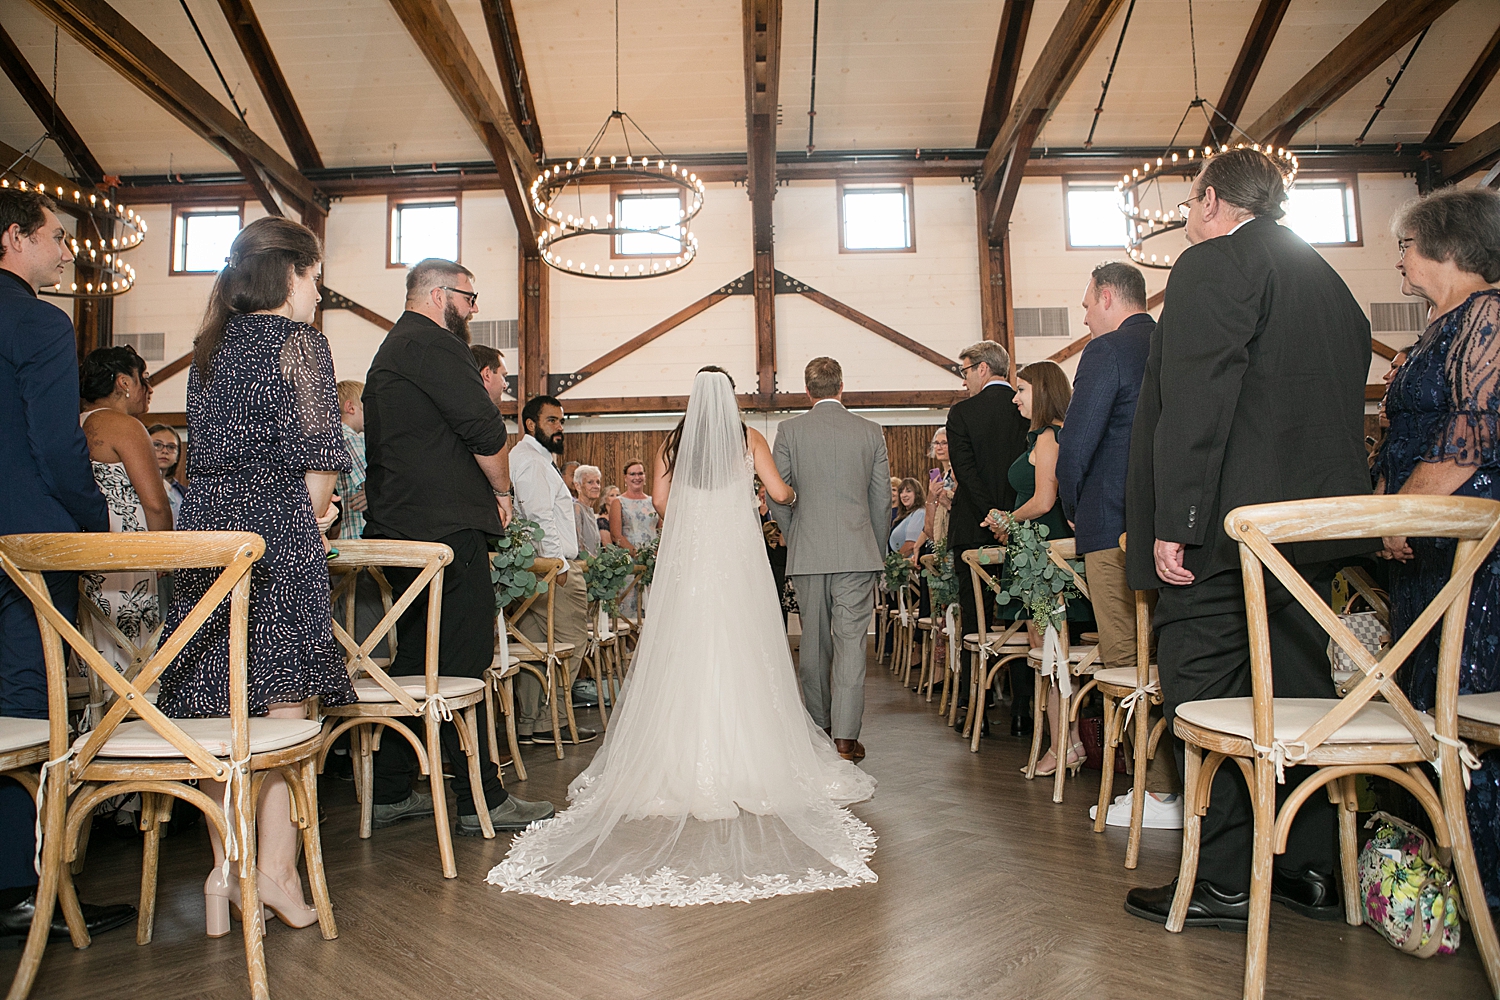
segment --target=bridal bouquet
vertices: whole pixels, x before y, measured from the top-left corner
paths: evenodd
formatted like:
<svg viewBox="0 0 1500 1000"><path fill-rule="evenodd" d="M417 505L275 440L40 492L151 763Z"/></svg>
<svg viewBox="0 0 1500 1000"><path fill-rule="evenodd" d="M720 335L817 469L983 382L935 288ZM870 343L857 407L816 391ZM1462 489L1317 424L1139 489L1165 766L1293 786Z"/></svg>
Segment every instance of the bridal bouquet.
<svg viewBox="0 0 1500 1000"><path fill-rule="evenodd" d="M522 601L536 594L546 592L546 584L530 570L538 552L538 543L545 534L537 522L515 516L505 534L491 541L491 576L496 592L496 607L500 610L517 601Z"/></svg>
<svg viewBox="0 0 1500 1000"><path fill-rule="evenodd" d="M590 603L599 603L606 607L612 615L618 613L617 600L627 585L633 572L634 560L629 551L621 546L612 544L602 547L598 555L588 555L585 559L585 580L587 588L587 598Z"/></svg>

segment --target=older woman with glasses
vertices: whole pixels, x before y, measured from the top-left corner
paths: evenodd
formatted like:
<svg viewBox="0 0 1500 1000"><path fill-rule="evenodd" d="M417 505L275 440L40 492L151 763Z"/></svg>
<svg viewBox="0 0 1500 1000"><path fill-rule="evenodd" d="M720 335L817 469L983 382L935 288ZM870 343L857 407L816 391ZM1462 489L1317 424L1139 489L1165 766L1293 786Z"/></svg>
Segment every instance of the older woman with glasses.
<svg viewBox="0 0 1500 1000"><path fill-rule="evenodd" d="M1500 194L1484 189L1447 188L1402 208L1393 221L1403 293L1426 300L1431 322L1391 378L1384 405L1390 427L1374 465L1377 492L1500 498L1500 291L1491 286L1500 279ZM1391 560L1392 634L1398 639L1448 580L1455 550L1454 540L1386 537L1382 555ZM1500 551L1495 551L1474 577L1460 667L1459 692L1465 694L1500 691ZM1490 907L1500 906L1500 753L1489 753L1473 776L1467 803L1475 850ZM1437 631L1423 640L1401 674L1401 684L1418 710L1431 710L1436 697Z"/></svg>

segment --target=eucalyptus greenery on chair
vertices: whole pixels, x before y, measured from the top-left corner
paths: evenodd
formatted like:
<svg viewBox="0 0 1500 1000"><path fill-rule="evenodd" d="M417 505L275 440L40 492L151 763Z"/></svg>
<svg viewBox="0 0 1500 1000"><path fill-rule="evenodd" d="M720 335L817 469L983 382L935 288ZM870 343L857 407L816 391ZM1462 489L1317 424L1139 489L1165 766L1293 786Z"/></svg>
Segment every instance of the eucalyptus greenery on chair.
<svg viewBox="0 0 1500 1000"><path fill-rule="evenodd" d="M496 592L496 607L500 610L517 601L522 601L537 593L545 593L547 584L531 571L531 567L538 554L538 544L544 534L538 523L516 517L511 522L505 534L491 541L491 576Z"/></svg>
<svg viewBox="0 0 1500 1000"><path fill-rule="evenodd" d="M959 601L959 587L953 554L949 551L945 539L936 539L932 551L934 570L922 569L922 576L927 580L932 607L935 611L945 610Z"/></svg>
<svg viewBox="0 0 1500 1000"><path fill-rule="evenodd" d="M635 564L645 566L645 571L640 582L640 586L644 587L652 585L660 539L658 535L637 548L634 560Z"/></svg>
<svg viewBox="0 0 1500 1000"><path fill-rule="evenodd" d="M1047 526L1035 521L1018 521L1008 512L991 510L991 519L1005 526L1008 532L1005 557L1007 571L996 586L997 604L1006 605L1015 599L1028 610L1038 630L1058 629L1066 625L1066 600L1083 596L1075 585L1073 576L1051 560ZM1083 571L1082 561L1074 559L1071 563L1080 576Z"/></svg>
<svg viewBox="0 0 1500 1000"><path fill-rule="evenodd" d="M908 585L915 574L915 567L908 557L899 552L887 552L884 563L883 572L884 585L889 592L895 593Z"/></svg>
<svg viewBox="0 0 1500 1000"><path fill-rule="evenodd" d="M602 547L598 555L588 555L585 559L585 578L588 602L604 605L612 616L618 614L618 598L629 582L635 562L629 551L621 546L613 544Z"/></svg>

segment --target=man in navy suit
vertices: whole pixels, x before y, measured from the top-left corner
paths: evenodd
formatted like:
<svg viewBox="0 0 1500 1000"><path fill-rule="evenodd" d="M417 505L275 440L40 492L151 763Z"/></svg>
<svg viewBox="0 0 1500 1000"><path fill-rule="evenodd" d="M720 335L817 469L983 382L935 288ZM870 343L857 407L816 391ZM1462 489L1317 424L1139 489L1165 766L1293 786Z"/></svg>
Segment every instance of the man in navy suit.
<svg viewBox="0 0 1500 1000"><path fill-rule="evenodd" d="M1111 262L1095 267L1083 298L1086 325L1093 336L1080 358L1062 435L1056 469L1060 496L1066 518L1074 526L1078 553L1084 558L1105 666L1134 670L1138 662L1134 592L1126 581L1124 553L1118 541L1125 530L1125 493L1132 427L1155 322L1146 311L1146 290L1143 272L1129 263ZM1157 753L1147 775L1146 827L1181 828L1181 807L1170 753ZM1110 825L1128 825L1131 809L1129 792L1109 808Z"/></svg>
<svg viewBox="0 0 1500 1000"><path fill-rule="evenodd" d="M0 466L7 480L0 496L0 534L110 530L107 506L93 479L85 437L79 422L79 374L74 327L65 312L38 299L37 290L60 281L72 255L53 203L42 194L0 188ZM0 572L0 716L41 719L48 717L47 686L39 631L30 601ZM29 794L16 782L0 778L0 938L20 938L29 931L37 875L33 866L35 810ZM78 595L77 573L58 573L45 576L54 605L69 619L76 615ZM83 907L91 934L122 925L134 916L134 907ZM54 919L53 936L66 935L60 914Z"/></svg>

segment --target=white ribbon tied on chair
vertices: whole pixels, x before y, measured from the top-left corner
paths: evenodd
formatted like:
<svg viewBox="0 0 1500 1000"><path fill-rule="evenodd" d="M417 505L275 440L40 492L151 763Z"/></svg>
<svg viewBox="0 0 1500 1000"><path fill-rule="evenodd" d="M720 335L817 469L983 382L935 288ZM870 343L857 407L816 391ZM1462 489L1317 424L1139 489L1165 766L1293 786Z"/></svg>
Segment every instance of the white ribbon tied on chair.
<svg viewBox="0 0 1500 1000"><path fill-rule="evenodd" d="M911 625L910 614L906 606L904 597L905 593L905 587L897 589L898 607L898 613L901 627L909 629Z"/></svg>
<svg viewBox="0 0 1500 1000"><path fill-rule="evenodd" d="M451 722L453 718L453 712L443 696L439 694L434 694L425 700L422 708L423 714L428 716L435 722Z"/></svg>
<svg viewBox="0 0 1500 1000"><path fill-rule="evenodd" d="M1310 749L1304 743L1293 741L1274 741L1269 748L1252 742L1252 746L1258 757L1271 759L1275 767L1277 784L1285 784L1285 766L1298 766L1305 761Z"/></svg>
<svg viewBox="0 0 1500 1000"><path fill-rule="evenodd" d="M1441 744L1452 746L1457 750L1463 773L1463 780L1466 791L1471 789L1471 772L1481 767L1481 762L1468 745L1461 740L1452 739L1433 732L1434 738ZM1440 779L1442 775L1441 755L1433 757L1431 763Z"/></svg>
<svg viewBox="0 0 1500 1000"><path fill-rule="evenodd" d="M226 835L224 841L224 861L220 871L227 883L230 877L230 861L240 861L244 845L249 842L249 832L247 820L250 779L248 768L250 757L248 753L244 759L230 761L228 779L225 783L222 805L226 823Z"/></svg>
<svg viewBox="0 0 1500 1000"><path fill-rule="evenodd" d="M1049 623L1044 633L1042 641L1042 659L1041 672L1043 676L1055 678L1063 699L1070 699L1072 694L1072 680L1067 659L1063 653L1060 637L1055 627Z"/></svg>
<svg viewBox="0 0 1500 1000"><path fill-rule="evenodd" d="M958 647L958 627L955 613L956 605L949 604L945 611L943 632L946 638L946 656L948 668L953 673L957 673Z"/></svg>
<svg viewBox="0 0 1500 1000"><path fill-rule="evenodd" d="M1128 695L1121 699L1119 707L1126 711L1125 724L1128 728L1137 704L1144 700L1148 700L1160 692L1159 682L1153 681L1144 687L1137 687Z"/></svg>
<svg viewBox="0 0 1500 1000"><path fill-rule="evenodd" d="M49 772L53 767L65 765L74 755L75 749L71 747L58 758L47 761L41 765L36 803L36 810L34 868L39 876L41 873L41 861L44 827L44 812Z"/></svg>

